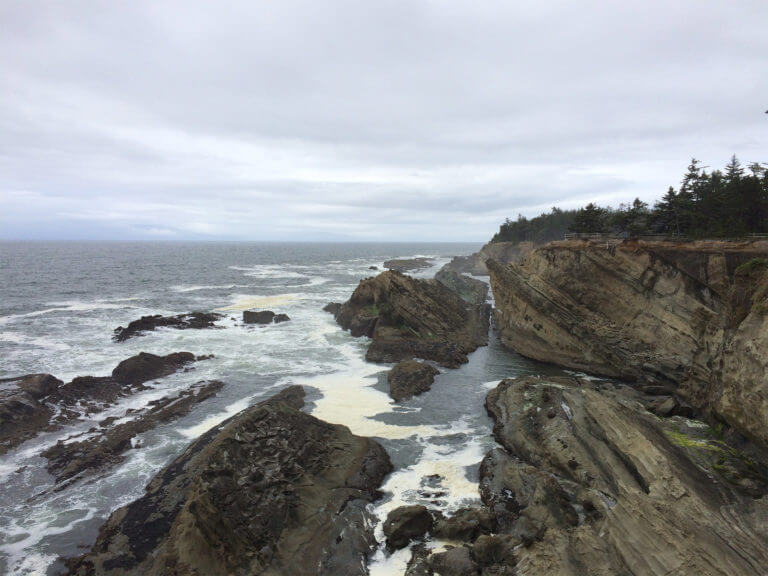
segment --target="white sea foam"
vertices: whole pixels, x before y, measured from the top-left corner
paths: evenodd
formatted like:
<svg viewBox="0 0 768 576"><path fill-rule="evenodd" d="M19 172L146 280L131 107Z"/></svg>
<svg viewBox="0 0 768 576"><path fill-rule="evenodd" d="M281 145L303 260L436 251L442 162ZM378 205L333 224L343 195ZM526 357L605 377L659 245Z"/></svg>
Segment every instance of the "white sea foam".
<svg viewBox="0 0 768 576"><path fill-rule="evenodd" d="M252 309L265 308L287 304L299 299L302 295L294 293L288 293L269 296L240 294L233 295L233 300L231 305L215 309L223 312L232 311L240 311Z"/></svg>
<svg viewBox="0 0 768 576"><path fill-rule="evenodd" d="M31 337L17 332L7 331L2 331L0 334L0 340L14 344L37 347L51 350L62 351L69 350L70 346L63 342L43 337Z"/></svg>
<svg viewBox="0 0 768 576"><path fill-rule="evenodd" d="M196 285L188 286L182 285L172 286L171 289L180 293L185 293L198 291L217 290L222 290L240 288L249 288L251 285L235 284L229 284L227 285Z"/></svg>

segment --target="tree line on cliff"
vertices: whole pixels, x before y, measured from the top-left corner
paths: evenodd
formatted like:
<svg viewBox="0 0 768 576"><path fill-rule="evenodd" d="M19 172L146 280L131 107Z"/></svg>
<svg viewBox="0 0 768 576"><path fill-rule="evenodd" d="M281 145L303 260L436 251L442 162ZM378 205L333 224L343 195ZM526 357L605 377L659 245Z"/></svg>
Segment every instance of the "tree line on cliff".
<svg viewBox="0 0 768 576"><path fill-rule="evenodd" d="M651 207L637 197L631 204L621 204L618 208L604 207L591 203L577 210L565 210L555 207L549 212L530 219L520 215L516 220L506 219L491 242L509 241L514 242L529 241L541 243L562 238L568 232L591 234L600 233L631 237L653 234L698 238L714 238L737 237L753 233L768 233L768 169L764 164L754 163L745 168L734 155L723 170L706 171L698 160L692 159L678 190L670 186L666 194Z"/></svg>

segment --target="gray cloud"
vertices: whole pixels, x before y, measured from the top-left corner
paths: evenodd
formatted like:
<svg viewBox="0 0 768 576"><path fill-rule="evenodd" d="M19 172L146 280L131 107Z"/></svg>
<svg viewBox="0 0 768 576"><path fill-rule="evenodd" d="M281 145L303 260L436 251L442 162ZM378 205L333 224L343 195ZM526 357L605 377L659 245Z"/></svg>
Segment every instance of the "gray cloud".
<svg viewBox="0 0 768 576"><path fill-rule="evenodd" d="M0 4L0 238L446 239L486 240L506 216L533 215L555 204L571 208L593 200L614 205L637 196L651 201L677 181L692 155L718 167L735 151L745 161L767 160L768 36L764 33L768 4L760 0L737 2L557 2L535 3L432 1L135 2L9 1Z"/></svg>

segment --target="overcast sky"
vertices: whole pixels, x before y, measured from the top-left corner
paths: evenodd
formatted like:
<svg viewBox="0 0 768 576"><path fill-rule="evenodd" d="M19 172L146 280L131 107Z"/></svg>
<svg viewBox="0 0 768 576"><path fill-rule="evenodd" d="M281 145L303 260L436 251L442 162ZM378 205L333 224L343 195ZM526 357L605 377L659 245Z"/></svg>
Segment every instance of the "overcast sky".
<svg viewBox="0 0 768 576"><path fill-rule="evenodd" d="M532 216L554 205L576 207L591 201L614 205L638 196L651 202L679 180L692 155L718 168L735 152L745 162L768 160L768 1L648 1L512 2L433 0L241 1L0 0L0 238L330 240L488 240L505 217Z"/></svg>

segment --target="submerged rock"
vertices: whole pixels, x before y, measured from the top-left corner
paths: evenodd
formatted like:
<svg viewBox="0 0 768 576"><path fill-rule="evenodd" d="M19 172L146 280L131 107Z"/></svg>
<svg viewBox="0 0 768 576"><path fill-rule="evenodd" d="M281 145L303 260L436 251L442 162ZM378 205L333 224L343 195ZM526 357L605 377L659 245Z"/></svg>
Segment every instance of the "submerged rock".
<svg viewBox="0 0 768 576"><path fill-rule="evenodd" d="M383 263L383 267L387 269L403 273L405 272L414 271L430 267L432 264L433 260L429 258L419 257L418 258L404 259L394 259L388 260Z"/></svg>
<svg viewBox="0 0 768 576"><path fill-rule="evenodd" d="M450 269L445 266L435 276L435 280L457 293L462 299L470 303L478 305L485 303L488 297L489 287L488 283L456 272Z"/></svg>
<svg viewBox="0 0 768 576"><path fill-rule="evenodd" d="M246 574L354 576L366 574L365 559L375 545L372 530L372 517L365 507L379 497L378 487L392 466L384 449L375 441L352 435L345 426L328 424L300 411L304 393L302 387L292 386L266 401L252 406L201 436L151 481L144 497L114 512L100 530L99 537L89 554L70 562L70 575L175 575L180 576Z"/></svg>
<svg viewBox="0 0 768 576"><path fill-rule="evenodd" d="M152 331L159 327L169 327L177 329L194 329L215 328L215 321L225 316L216 313L196 312L192 313L169 316L156 315L144 316L137 320L133 321L126 327L121 326L114 330L113 340L121 342L133 337L141 335L143 332Z"/></svg>
<svg viewBox="0 0 768 576"><path fill-rule="evenodd" d="M439 370L430 364L424 363L412 359L402 361L398 363L388 372L387 376L390 387L390 395L394 400L399 401L405 400L429 390L434 381L434 377L439 374Z"/></svg>
<svg viewBox="0 0 768 576"><path fill-rule="evenodd" d="M415 279L397 272L387 271L375 277L362 280L348 301L339 307L334 307L336 321L354 336L367 336L373 338L365 358L374 362L393 362L413 358L431 359L446 367L455 367L467 361L467 354L482 345L487 344L490 308L486 305L478 306L467 303L446 287L434 281Z"/></svg>
<svg viewBox="0 0 768 576"><path fill-rule="evenodd" d="M262 311L243 311L243 322L247 324L260 324L264 325L268 324L285 322L291 320L287 314L276 314L275 312L268 310L264 310Z"/></svg>

